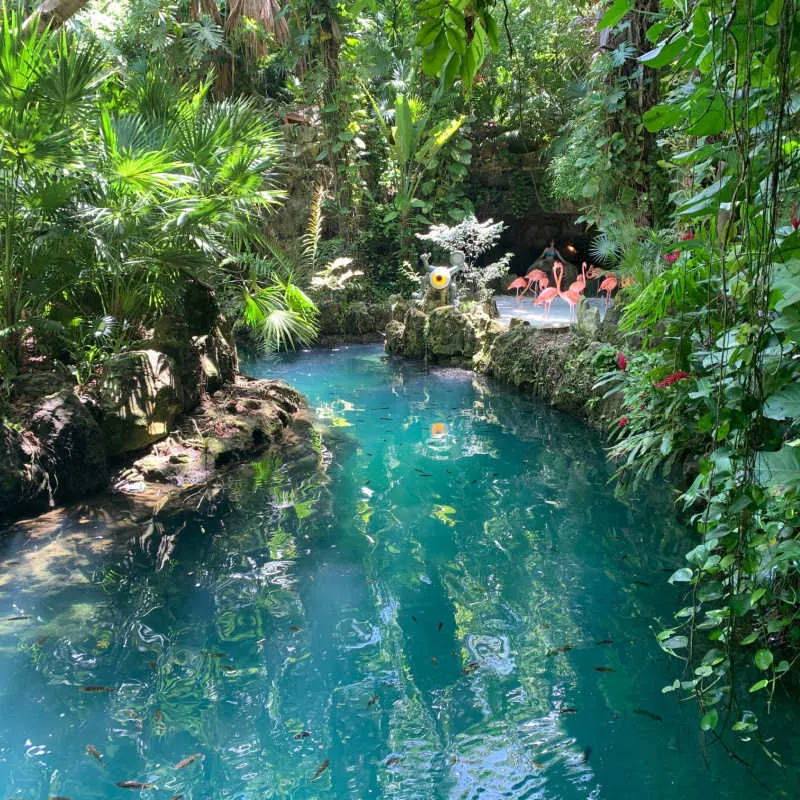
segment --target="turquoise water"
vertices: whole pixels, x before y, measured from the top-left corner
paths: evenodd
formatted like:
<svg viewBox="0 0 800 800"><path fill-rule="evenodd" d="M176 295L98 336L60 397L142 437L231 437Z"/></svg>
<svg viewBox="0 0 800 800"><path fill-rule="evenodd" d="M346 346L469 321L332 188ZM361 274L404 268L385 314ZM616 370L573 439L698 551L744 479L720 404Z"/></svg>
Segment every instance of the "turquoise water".
<svg viewBox="0 0 800 800"><path fill-rule="evenodd" d="M56 523L19 526L0 539L0 798L174 798L465 798L630 799L796 797L797 770L772 766L755 743L732 743L746 767L699 733L696 706L660 689L679 673L680 664L657 649L653 634L683 602L682 590L665 582L687 548L687 532L671 517L671 489L661 486L625 504L613 499L600 439L578 422L459 370L434 370L388 361L376 347L354 347L337 351L318 351L250 365L258 376L281 376L308 395L323 427L327 478L279 469L271 458L232 477L228 496L205 499L198 514L154 518L133 504L105 499L56 517ZM797 707L787 703L769 719L789 762L800 747ZM155 786L151 789L122 789L125 780ZM216 501L214 516L201 513Z"/></svg>

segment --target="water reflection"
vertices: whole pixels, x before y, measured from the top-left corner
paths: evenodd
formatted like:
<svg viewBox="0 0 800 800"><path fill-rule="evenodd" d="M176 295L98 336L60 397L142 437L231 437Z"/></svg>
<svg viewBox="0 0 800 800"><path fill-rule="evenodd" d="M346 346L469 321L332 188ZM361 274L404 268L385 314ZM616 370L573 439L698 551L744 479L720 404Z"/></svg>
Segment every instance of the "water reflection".
<svg viewBox="0 0 800 800"><path fill-rule="evenodd" d="M685 531L671 519L668 492L623 505L612 498L600 442L574 421L458 370L431 371L384 361L373 348L313 354L287 361L288 378L311 396L326 435L316 444L330 468L324 477L295 474L270 457L232 477L225 492L201 500L198 512L156 516L122 500L16 528L2 542L7 560L0 578L1 615L31 617L0 624L3 670L0 679L0 787L11 797L118 798L118 781L154 783L160 796L232 798L626 798L751 797L763 789L741 765L735 780L717 781L733 767L721 749L701 749L695 709L659 692L676 669L653 645L651 628L675 608L676 596L663 579L685 549ZM784 778L749 753L778 795ZM791 748L792 730L788 716L782 733ZM90 744L103 754L102 764L85 749Z"/></svg>

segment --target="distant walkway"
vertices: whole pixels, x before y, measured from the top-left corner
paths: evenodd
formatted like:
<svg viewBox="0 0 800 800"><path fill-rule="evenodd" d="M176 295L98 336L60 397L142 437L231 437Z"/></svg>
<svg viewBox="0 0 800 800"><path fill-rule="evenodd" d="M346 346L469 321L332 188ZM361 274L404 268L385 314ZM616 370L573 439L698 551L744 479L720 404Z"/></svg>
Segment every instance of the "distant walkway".
<svg viewBox="0 0 800 800"><path fill-rule="evenodd" d="M517 318L525 320L534 327L567 327L569 323L570 312L568 303L560 298L555 298L551 306L548 318L545 318L543 307L533 307L533 299L528 295L518 301L513 296L505 295L495 295L495 300L500 317L507 326L512 318ZM604 298L587 298L590 305L598 308L602 319L605 313Z"/></svg>

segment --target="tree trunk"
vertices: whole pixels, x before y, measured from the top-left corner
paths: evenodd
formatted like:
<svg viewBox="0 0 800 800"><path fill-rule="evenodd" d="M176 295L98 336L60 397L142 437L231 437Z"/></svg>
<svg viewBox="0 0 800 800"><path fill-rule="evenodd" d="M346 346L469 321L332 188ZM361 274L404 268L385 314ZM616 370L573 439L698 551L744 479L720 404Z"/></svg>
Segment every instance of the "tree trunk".
<svg viewBox="0 0 800 800"><path fill-rule="evenodd" d="M76 13L87 4L89 0L44 0L25 21L23 26L24 30L36 22L43 28L49 25L54 28L61 26L64 22Z"/></svg>

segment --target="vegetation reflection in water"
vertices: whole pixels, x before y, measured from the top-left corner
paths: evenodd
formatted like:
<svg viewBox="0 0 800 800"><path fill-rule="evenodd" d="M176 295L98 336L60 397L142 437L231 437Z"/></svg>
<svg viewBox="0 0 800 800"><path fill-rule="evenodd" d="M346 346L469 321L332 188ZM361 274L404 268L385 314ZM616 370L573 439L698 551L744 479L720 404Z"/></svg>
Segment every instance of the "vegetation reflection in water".
<svg viewBox="0 0 800 800"><path fill-rule="evenodd" d="M125 796L126 783L148 797L243 798L682 798L789 796L789 775L768 764L752 746L749 770L698 734L696 707L660 692L675 668L656 647L652 631L681 598L664 580L686 548L685 531L671 518L668 488L626 504L613 500L600 441L579 423L458 370L431 370L388 362L375 347L354 347L341 352L318 351L285 358L279 372L309 396L325 428L327 478L292 475L270 458L238 474L214 517L154 518L125 503L83 508L59 518L58 526L21 525L2 541L0 649L0 787L5 798L108 798ZM252 363L254 372L272 373L275 363ZM736 780L717 781L723 769L740 771ZM791 720L782 721L790 745Z"/></svg>

